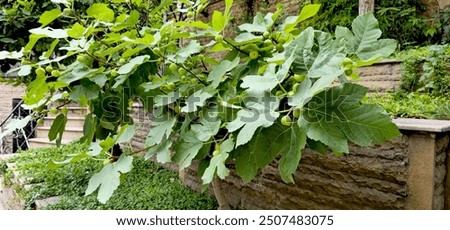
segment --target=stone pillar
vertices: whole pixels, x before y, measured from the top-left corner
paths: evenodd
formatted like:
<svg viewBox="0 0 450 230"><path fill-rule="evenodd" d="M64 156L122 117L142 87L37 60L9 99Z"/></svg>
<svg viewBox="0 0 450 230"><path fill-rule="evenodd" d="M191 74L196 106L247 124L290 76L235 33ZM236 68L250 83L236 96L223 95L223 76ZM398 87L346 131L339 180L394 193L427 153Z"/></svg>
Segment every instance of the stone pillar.
<svg viewBox="0 0 450 230"><path fill-rule="evenodd" d="M405 132L409 133L409 145L408 150L409 160L407 185L408 191L408 197L406 205L406 209L424 210L441 209L448 208L450 189L449 169L450 169L448 156L448 152L450 148L449 140L450 130L450 121L415 119L396 119L395 122L399 128Z"/></svg>
<svg viewBox="0 0 450 230"><path fill-rule="evenodd" d="M435 134L423 134L421 135L414 135L410 136L409 156L410 156L408 175L408 196L407 209L429 210L433 209L434 180L435 154Z"/></svg>

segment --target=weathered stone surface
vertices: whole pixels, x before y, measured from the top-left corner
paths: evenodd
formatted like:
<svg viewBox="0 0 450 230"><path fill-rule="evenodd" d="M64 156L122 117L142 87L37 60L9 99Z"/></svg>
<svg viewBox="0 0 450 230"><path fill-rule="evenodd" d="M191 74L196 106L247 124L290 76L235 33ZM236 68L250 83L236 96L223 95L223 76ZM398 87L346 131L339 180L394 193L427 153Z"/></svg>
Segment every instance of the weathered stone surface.
<svg viewBox="0 0 450 230"><path fill-rule="evenodd" d="M19 198L14 191L14 190L8 187L4 186L3 179L3 177L0 177L0 202L3 207L4 210L23 210L25 206L25 205L24 201Z"/></svg>
<svg viewBox="0 0 450 230"><path fill-rule="evenodd" d="M373 147L371 157L366 156L370 150L366 150L361 154L355 152L339 158L331 155L324 156L310 151L305 151L301 164L295 178L295 184L287 184L282 181L279 175L276 162L263 169L256 179L245 185L233 170L222 186L230 203L234 207L239 207L249 209L404 209L407 197L407 155L403 150L403 154L399 153L405 146L404 137L393 140L385 146ZM196 175L195 165L184 171L184 183L195 190L199 190L201 181ZM380 153L382 148L390 150L392 154ZM365 149L358 147L353 147L354 150ZM376 156L384 157L379 160Z"/></svg>
<svg viewBox="0 0 450 230"><path fill-rule="evenodd" d="M59 196L53 196L55 197L51 197L43 199L39 199L35 201L35 208L38 210L42 209L47 206L53 204L57 202L61 199Z"/></svg>
<svg viewBox="0 0 450 230"><path fill-rule="evenodd" d="M394 120L395 124L399 127L399 129L414 131L435 132L439 133L448 132L450 131L450 121L446 120L442 120L420 119L402 118L398 118Z"/></svg>
<svg viewBox="0 0 450 230"><path fill-rule="evenodd" d="M368 88L369 90L369 92L377 92L381 93L388 92L396 92L394 91L398 90L399 82L397 81L361 81L357 83Z"/></svg>
<svg viewBox="0 0 450 230"><path fill-rule="evenodd" d="M448 151L450 148L450 137L447 135L438 134L436 138L436 156L435 160L434 179L434 186L433 205L433 209L445 209L445 179L448 169L446 164Z"/></svg>
<svg viewBox="0 0 450 230"><path fill-rule="evenodd" d="M0 98L3 100L0 100L0 121L1 121L8 116L12 109L12 99L15 98L20 98L24 95L25 89L24 87L14 87L5 83L0 83Z"/></svg>

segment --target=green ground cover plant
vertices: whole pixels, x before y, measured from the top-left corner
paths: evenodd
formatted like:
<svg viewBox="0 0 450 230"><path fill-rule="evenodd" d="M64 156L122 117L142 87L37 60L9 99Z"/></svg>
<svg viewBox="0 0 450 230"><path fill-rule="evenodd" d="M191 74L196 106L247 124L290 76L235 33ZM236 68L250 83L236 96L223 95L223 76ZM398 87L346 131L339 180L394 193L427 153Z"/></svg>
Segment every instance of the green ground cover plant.
<svg viewBox="0 0 450 230"><path fill-rule="evenodd" d="M388 94L372 95L366 98L366 102L381 105L388 113L394 117L409 118L434 119L450 120L450 98L446 96L430 96L429 94L411 93L406 94Z"/></svg>
<svg viewBox="0 0 450 230"><path fill-rule="evenodd" d="M88 149L84 144L73 143L59 148L55 147L51 148L36 149L20 152L17 156L7 161L16 163L16 170L22 178L28 178L26 183L32 185L30 190L26 190L17 184L13 178L12 169L6 169L4 162L0 173L6 177L6 184L13 186L21 198L25 199L27 209L32 209L36 199L41 199L56 196L62 197L58 202L47 207L44 209L65 209L72 210L85 209L94 210L98 209L119 210L152 210L185 209L193 210L200 209L217 209L217 204L214 199L206 194L199 194L182 185L178 179L177 173L163 168L149 161L137 157L133 163L133 168L123 180L117 191L106 204L99 203L95 195L85 196L85 192L90 178L103 167L103 162L91 159L85 159L75 164L53 163L63 161L72 155L78 154Z"/></svg>

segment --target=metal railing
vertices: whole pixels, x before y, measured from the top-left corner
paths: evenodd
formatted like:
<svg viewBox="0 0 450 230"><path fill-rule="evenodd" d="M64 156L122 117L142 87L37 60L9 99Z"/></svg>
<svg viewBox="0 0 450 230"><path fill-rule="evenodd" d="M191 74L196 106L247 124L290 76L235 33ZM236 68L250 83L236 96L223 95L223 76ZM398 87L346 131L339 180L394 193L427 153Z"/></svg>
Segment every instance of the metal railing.
<svg viewBox="0 0 450 230"><path fill-rule="evenodd" d="M0 154L9 154L14 153L14 149L12 148L14 145L18 148L16 149L20 149L24 150L29 148L29 139L34 136L35 131L37 127L38 126L32 123L32 125L27 127L31 127L31 128L28 133L28 135L25 129L25 127L20 129L15 130L11 135L8 135L0 139ZM0 133L1 133L4 127L11 118L15 118L19 119L24 117L20 117L19 113L19 117L14 117L15 113L16 115L23 103L22 99L12 110L9 114L0 124ZM11 146L8 146L7 138L12 138L12 141Z"/></svg>

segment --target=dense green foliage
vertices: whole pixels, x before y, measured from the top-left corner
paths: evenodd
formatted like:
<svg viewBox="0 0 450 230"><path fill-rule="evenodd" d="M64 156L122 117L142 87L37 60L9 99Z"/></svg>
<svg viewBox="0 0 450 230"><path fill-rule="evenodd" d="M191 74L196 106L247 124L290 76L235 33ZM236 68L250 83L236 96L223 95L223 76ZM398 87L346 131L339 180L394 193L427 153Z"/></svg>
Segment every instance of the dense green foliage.
<svg viewBox="0 0 450 230"><path fill-rule="evenodd" d="M442 97L430 96L429 94L409 93L407 94L393 94L373 95L367 98L366 97L366 102L380 105L390 114L395 117L414 118L441 119L450 120L450 98L441 96Z"/></svg>
<svg viewBox="0 0 450 230"><path fill-rule="evenodd" d="M366 102L380 105L389 113L395 117L421 118L432 119L450 119L450 46L446 45L433 45L431 46L418 48L399 52L395 55L402 63L402 75L400 89L396 93L377 95L372 95L367 98Z"/></svg>
<svg viewBox="0 0 450 230"><path fill-rule="evenodd" d="M384 38L394 38L399 41L400 45L404 48L416 45L422 45L430 43L436 43L445 42L446 37L445 33L442 29L442 23L445 12L436 16L436 18L428 18L423 15L426 10L423 0L384 0L382 1L375 1L375 16L379 21ZM307 26L311 25L318 29L326 31L334 31L336 26L350 26L353 18L358 15L358 1L352 0L314 0L304 2L312 2L322 4L322 8L318 15L305 25Z"/></svg>
<svg viewBox="0 0 450 230"><path fill-rule="evenodd" d="M434 38L434 42L438 43L440 41L442 44L446 44L450 43L450 4L443 9L441 9L434 15L433 15L429 22L429 25L431 25L428 29L426 33L430 35Z"/></svg>
<svg viewBox="0 0 450 230"><path fill-rule="evenodd" d="M205 194L198 194L181 185L177 177L177 173L160 167L149 161L145 161L141 158L135 160L133 164L133 170L130 172L107 204L102 204L98 202L95 196L84 196L88 182L92 175L103 167L102 162L91 159L85 159L75 164L65 164L55 165L53 161L62 161L72 155L76 155L86 150L85 146L81 144L72 144L57 148L38 149L21 152L15 157L9 161L16 163L19 176L25 178L32 178L26 184L32 184L32 188L28 190L16 186L20 195L26 199L27 208L31 208L35 200L53 196L61 196L61 200L46 208L51 209L103 209L126 210L167 209L215 209L216 205L213 199ZM9 175L7 183L13 185L10 171L2 171Z"/></svg>
<svg viewBox="0 0 450 230"><path fill-rule="evenodd" d="M306 146L321 151L328 148L337 154L349 153L348 142L364 146L382 142L401 134L380 106L360 103L368 89L348 82L349 78L358 78L353 69L372 64L384 57L388 57L398 47L395 40L381 38L382 33L373 14L360 15L352 22L352 28L337 27L335 34L316 30L311 27L300 30L298 25L317 14L320 5L305 5L299 15L280 20L283 10L280 6L275 13L256 14L252 22L238 25L239 33L234 37L227 37L226 31L230 21L232 0L226 0L224 12L214 11L210 21L201 21L196 17L208 4L203 0L194 2L165 0L153 6L152 1L136 0L132 1L118 0L108 3L95 3L85 10L76 8L71 0L56 1L65 11L45 11L40 18L41 27L32 29L29 42L21 52L1 51L0 58L19 59L26 63L14 71L31 80L24 98L25 106L35 111L34 117L48 112L46 108L56 102L63 104L73 102L89 106L89 113L86 117L82 142L89 146L89 150L66 160L75 164L86 158L108 163L90 179L86 193L90 194L98 190L98 200L105 204L121 182L121 175L132 171L134 157L125 154L118 157L113 150L116 145L129 141L137 131L130 113L130 106L134 100L140 100L147 111L152 112L150 119L153 126L148 134L144 149L147 158L156 155L159 162L177 162L182 169L191 165L194 159L201 161L202 180L205 187L216 178L224 179L228 174L227 162L235 162L237 174L246 182L254 178L259 170L279 157L279 171L284 182L292 182L301 157L301 152ZM49 139L61 143L67 119L67 110L62 110L53 123L49 132ZM39 61L30 58L30 51L44 38L53 40L51 48L42 54ZM49 27L59 17L73 19L71 26L59 28ZM15 120L8 125L3 135L26 123ZM62 52L57 56L52 55L56 49Z"/></svg>
<svg viewBox="0 0 450 230"><path fill-rule="evenodd" d="M432 45L434 46L420 48L401 52L397 56L398 59L402 61L402 76L400 90L403 93L415 92L428 93L434 96L450 96L450 45Z"/></svg>
<svg viewBox="0 0 450 230"><path fill-rule="evenodd" d="M42 13L48 10L56 9L63 10L57 4L53 4L50 0L21 0L17 1L5 0L0 0L0 50L19 50L23 47L25 47L28 42L28 38L31 34L28 29L39 27L40 25L39 20ZM52 42L52 39L43 39L40 43L33 47L34 52L39 53L48 50ZM0 71L5 72L9 70L11 65L16 64L16 60L0 60ZM69 18L58 18L50 25L58 27L66 26L73 21ZM86 9L94 0L75 0L78 9Z"/></svg>

